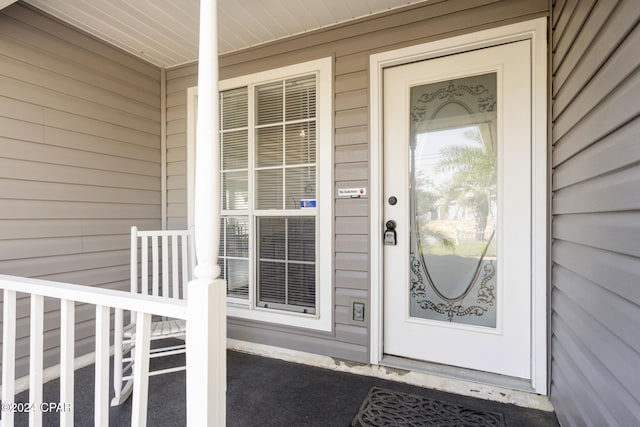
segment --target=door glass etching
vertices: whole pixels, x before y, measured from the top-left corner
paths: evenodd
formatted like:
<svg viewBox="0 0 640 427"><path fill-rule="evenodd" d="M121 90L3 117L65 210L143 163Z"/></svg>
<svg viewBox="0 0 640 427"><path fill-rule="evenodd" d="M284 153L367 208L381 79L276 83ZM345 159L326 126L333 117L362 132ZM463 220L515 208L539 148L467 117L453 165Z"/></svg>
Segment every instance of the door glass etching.
<svg viewBox="0 0 640 427"><path fill-rule="evenodd" d="M410 209L410 317L495 328L497 315L497 228L498 201L497 96L497 73L479 75L414 86L410 93L410 184L411 188Z"/></svg>

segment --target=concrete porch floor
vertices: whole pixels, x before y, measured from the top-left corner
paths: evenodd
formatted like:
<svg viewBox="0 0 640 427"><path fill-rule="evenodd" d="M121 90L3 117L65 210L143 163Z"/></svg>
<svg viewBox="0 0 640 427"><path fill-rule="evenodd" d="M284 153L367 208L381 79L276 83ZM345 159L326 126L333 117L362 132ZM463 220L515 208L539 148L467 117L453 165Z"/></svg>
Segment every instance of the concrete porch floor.
<svg viewBox="0 0 640 427"><path fill-rule="evenodd" d="M371 387L376 386L467 406L475 409L502 412L507 426L559 426L554 413L530 409L432 390L377 378L329 370L232 351L228 351L227 425L240 427L261 426L317 426L328 427L349 426ZM152 427L174 427L186 425L185 372L150 377L149 396L148 425ZM76 371L74 413L76 426L93 426L94 367L92 365ZM131 399L121 405L110 410L110 425L117 426L130 425ZM58 403L58 380L45 384L44 401ZM59 424L59 414L44 413L43 425L54 426ZM28 426L28 414L16 414L16 426ZM16 396L16 402L28 402L28 391Z"/></svg>

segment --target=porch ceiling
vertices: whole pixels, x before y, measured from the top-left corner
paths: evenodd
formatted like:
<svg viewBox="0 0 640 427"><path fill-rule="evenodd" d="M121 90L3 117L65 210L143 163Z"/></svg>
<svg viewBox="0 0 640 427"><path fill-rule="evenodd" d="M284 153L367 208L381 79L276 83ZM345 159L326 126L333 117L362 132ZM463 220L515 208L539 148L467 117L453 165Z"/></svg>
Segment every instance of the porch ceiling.
<svg viewBox="0 0 640 427"><path fill-rule="evenodd" d="M79 1L57 0L24 0L29 4L95 36L159 66L168 67L196 60L198 55L198 42L199 0L87 0ZM364 17L409 5L434 0L218 0L219 30L219 53L223 54Z"/></svg>

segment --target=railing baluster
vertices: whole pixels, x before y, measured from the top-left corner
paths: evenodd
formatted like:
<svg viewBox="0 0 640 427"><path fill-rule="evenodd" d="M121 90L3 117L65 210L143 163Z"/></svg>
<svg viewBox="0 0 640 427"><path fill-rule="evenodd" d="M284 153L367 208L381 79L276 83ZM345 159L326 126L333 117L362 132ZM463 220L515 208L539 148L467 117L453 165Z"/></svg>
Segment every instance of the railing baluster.
<svg viewBox="0 0 640 427"><path fill-rule="evenodd" d="M42 417L41 406L43 399L43 342L44 298L39 295L31 295L30 332L30 345L29 396L29 401L32 409L29 413L29 426L36 427L42 426Z"/></svg>
<svg viewBox="0 0 640 427"><path fill-rule="evenodd" d="M159 266L158 243L158 238L156 234L151 237L152 245L152 295L157 296L159 291Z"/></svg>
<svg viewBox="0 0 640 427"><path fill-rule="evenodd" d="M149 277L148 270L148 250L149 252L148 243L148 239L146 236L142 236L141 239L141 288L140 292L143 294L149 294L149 290L148 277Z"/></svg>
<svg viewBox="0 0 640 427"><path fill-rule="evenodd" d="M182 235L182 243L181 247L182 251L182 298L185 299L187 298L187 294L189 278L189 272L191 269L191 265L190 261L189 256L191 241L189 241L193 238L187 235ZM195 257L195 254L190 255Z"/></svg>
<svg viewBox="0 0 640 427"><path fill-rule="evenodd" d="M162 297L169 297L169 264L168 241L168 236L163 235L161 240L162 242Z"/></svg>
<svg viewBox="0 0 640 427"><path fill-rule="evenodd" d="M3 344L2 348L3 352L2 361L2 403L10 408L15 400L15 349L16 327L16 291L4 289L3 318ZM14 425L14 411L9 410L7 411L2 411L2 426L7 427Z"/></svg>
<svg viewBox="0 0 640 427"><path fill-rule="evenodd" d="M95 359L95 373L94 426L108 426L109 422L109 370L110 308L107 306L96 305Z"/></svg>
<svg viewBox="0 0 640 427"><path fill-rule="evenodd" d="M114 401L118 402L120 401L122 386L122 381L123 373L121 368L123 365L123 339L124 313L122 309L115 308L114 331L114 342L113 365L114 365L113 382L115 392Z"/></svg>
<svg viewBox="0 0 640 427"><path fill-rule="evenodd" d="M62 299L60 302L60 404L65 405L65 409L60 412L60 426L73 427L73 395L74 373L73 365L75 354L75 303L70 300ZM72 410L65 410L69 408Z"/></svg>
<svg viewBox="0 0 640 427"><path fill-rule="evenodd" d="M179 298L179 279L178 248L179 236L174 234L171 238L171 245L172 253L171 257L172 265L172 298Z"/></svg>
<svg viewBox="0 0 640 427"><path fill-rule="evenodd" d="M147 313L138 312L137 315L135 343L135 358L133 368L134 383L132 407L132 426L138 426L142 427L146 426L147 417L149 366L151 314Z"/></svg>
<svg viewBox="0 0 640 427"><path fill-rule="evenodd" d="M73 410L74 398L74 376L75 330L75 305L74 301L63 299L61 301L61 331L60 344L61 348L60 361L60 404L65 405L64 409L60 413L60 427L72 427L74 424L74 414Z"/></svg>

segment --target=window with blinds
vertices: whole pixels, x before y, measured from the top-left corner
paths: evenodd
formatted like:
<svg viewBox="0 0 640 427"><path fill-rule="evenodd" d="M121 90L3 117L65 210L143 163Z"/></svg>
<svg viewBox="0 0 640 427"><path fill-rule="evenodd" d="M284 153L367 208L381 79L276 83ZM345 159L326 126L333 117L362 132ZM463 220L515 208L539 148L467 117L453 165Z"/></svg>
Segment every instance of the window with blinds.
<svg viewBox="0 0 640 427"><path fill-rule="evenodd" d="M220 95L220 163L222 189L221 196L222 215L219 263L228 287L228 296L252 301L256 307L316 314L317 275L316 262L317 253L316 166L317 149L316 114L316 73L308 75L222 91Z"/></svg>

